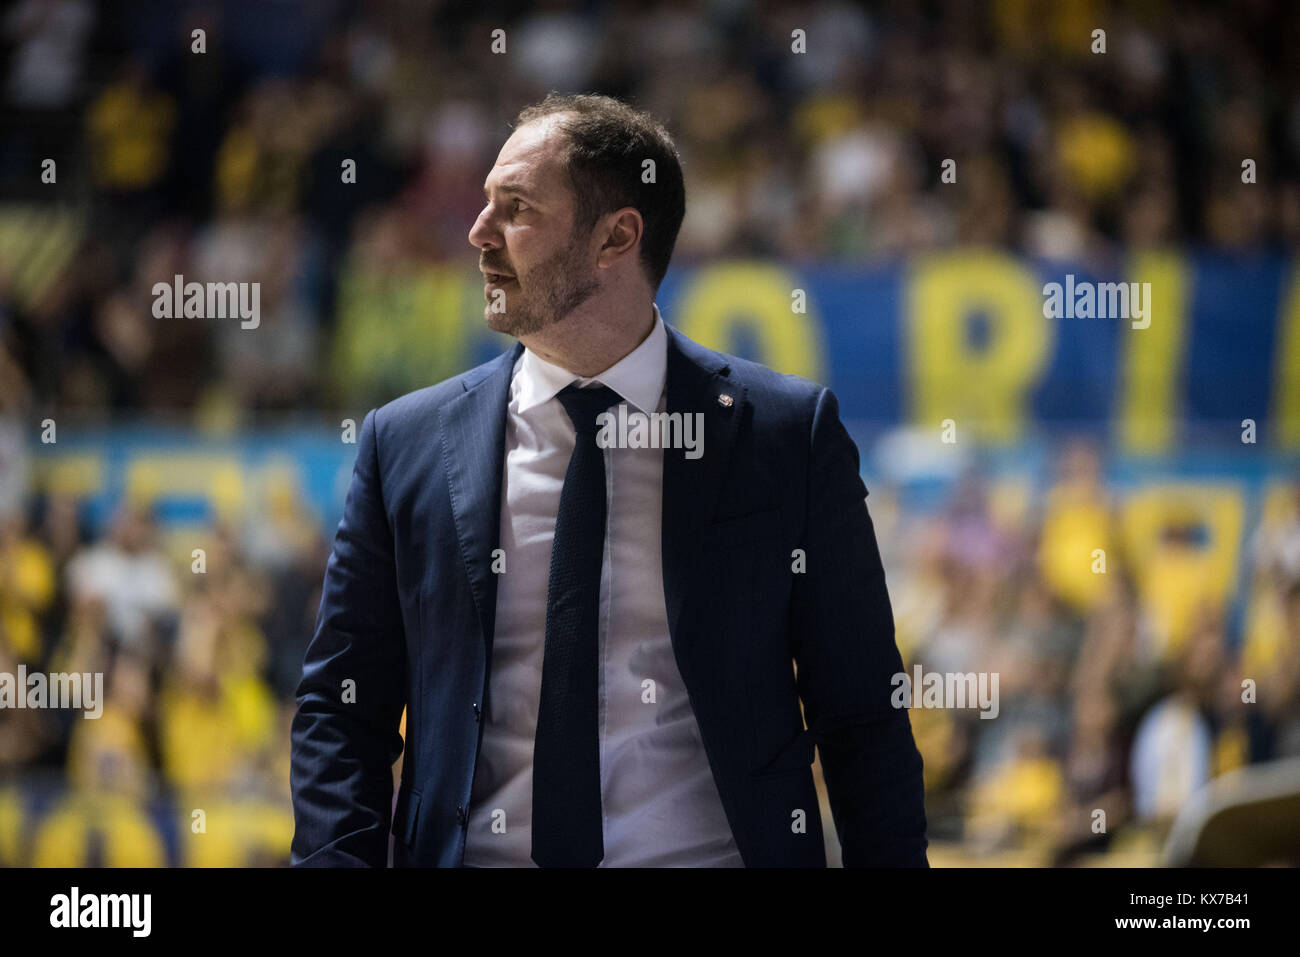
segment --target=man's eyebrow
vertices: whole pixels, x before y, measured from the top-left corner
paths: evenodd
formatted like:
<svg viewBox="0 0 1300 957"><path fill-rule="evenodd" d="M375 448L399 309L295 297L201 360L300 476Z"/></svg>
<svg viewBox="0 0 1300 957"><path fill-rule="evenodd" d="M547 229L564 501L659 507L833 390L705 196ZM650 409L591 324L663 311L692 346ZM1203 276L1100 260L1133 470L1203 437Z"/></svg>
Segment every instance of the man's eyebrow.
<svg viewBox="0 0 1300 957"><path fill-rule="evenodd" d="M498 184L496 188L499 192L523 195L528 195L528 189L521 184L514 183ZM484 183L483 192L486 197L489 192L488 187Z"/></svg>

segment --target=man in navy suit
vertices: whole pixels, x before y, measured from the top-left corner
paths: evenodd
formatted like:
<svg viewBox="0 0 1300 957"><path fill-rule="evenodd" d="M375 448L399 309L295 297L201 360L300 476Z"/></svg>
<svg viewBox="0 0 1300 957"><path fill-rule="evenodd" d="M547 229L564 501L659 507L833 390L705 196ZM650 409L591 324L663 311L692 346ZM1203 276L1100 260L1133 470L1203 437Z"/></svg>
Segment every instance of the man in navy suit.
<svg viewBox="0 0 1300 957"><path fill-rule="evenodd" d="M292 729L293 864L311 866L386 866L410 866L826 866L824 839L811 764L817 747L845 865L927 866L922 769L906 710L891 706L892 677L903 670L856 450L830 390L697 345L665 324L654 301L684 215L685 195L677 151L665 129L648 116L606 96L553 96L523 111L484 184L486 204L469 234L485 277L485 320L519 341L498 358L455 378L402 397L365 415L350 489L330 557ZM391 777L405 708L405 756L395 803Z"/></svg>

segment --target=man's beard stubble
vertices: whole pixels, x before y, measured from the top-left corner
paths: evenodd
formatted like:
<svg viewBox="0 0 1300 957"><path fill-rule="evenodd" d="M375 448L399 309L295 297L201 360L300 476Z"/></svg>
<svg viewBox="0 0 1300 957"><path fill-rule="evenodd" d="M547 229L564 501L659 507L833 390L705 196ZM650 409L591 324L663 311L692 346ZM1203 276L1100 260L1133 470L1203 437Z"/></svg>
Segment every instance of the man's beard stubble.
<svg viewBox="0 0 1300 957"><path fill-rule="evenodd" d="M546 260L529 270L530 290L525 294L523 282L516 276L517 291L505 297L505 311L494 312L490 300L485 310L486 323L494 330L516 337L535 334L562 320L593 296L601 287L595 276L584 272L584 243L575 241L569 247L560 250ZM538 283L545 284L540 290Z"/></svg>

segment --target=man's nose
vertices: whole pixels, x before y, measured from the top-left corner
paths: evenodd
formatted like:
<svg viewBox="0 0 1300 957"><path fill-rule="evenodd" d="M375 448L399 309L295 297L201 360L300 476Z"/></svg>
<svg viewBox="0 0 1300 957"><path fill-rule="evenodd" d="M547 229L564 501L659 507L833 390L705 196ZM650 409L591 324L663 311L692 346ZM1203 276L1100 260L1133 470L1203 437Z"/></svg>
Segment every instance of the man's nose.
<svg viewBox="0 0 1300 957"><path fill-rule="evenodd" d="M468 235L468 241L475 247L480 249L501 248L499 233L492 227L489 210L485 209L475 221Z"/></svg>

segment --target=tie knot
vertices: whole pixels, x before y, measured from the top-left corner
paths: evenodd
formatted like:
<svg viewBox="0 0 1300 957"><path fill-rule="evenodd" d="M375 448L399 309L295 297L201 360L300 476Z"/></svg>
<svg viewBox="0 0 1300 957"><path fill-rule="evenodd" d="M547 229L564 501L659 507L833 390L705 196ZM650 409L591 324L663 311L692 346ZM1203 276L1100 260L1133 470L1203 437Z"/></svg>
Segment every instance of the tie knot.
<svg viewBox="0 0 1300 957"><path fill-rule="evenodd" d="M619 402L623 399L615 390L603 385L597 387L581 388L574 382L558 393L557 397L565 409L579 434L595 434L598 430L597 416Z"/></svg>

